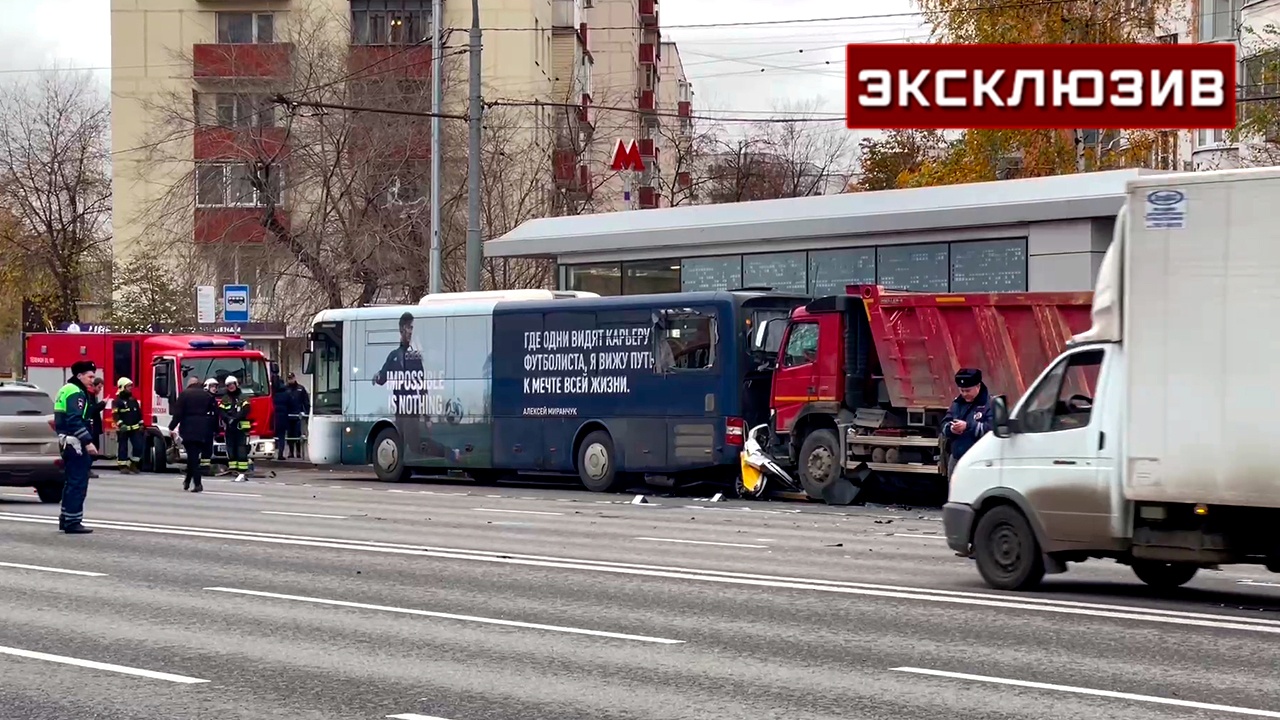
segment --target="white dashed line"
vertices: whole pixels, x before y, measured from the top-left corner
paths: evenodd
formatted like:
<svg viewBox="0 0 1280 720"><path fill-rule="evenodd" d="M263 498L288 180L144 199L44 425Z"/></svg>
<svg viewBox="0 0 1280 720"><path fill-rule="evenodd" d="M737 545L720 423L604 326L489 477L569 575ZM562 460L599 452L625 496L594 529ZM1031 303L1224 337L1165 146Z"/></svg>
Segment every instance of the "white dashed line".
<svg viewBox="0 0 1280 720"><path fill-rule="evenodd" d="M261 511L262 514L299 517L331 519L348 519L348 516L303 513L274 511Z"/></svg>
<svg viewBox="0 0 1280 720"><path fill-rule="evenodd" d="M762 545L720 542L688 540L666 538L646 537L637 537L638 540L686 544L749 548L765 548L768 546Z"/></svg>
<svg viewBox="0 0 1280 720"><path fill-rule="evenodd" d="M210 682L206 680L160 672L62 656L5 647L0 647L0 655L6 655L111 672L183 684L197 684Z"/></svg>
<svg viewBox="0 0 1280 720"><path fill-rule="evenodd" d="M538 515L557 516L563 516L565 513L558 512L536 511L502 509L480 508L471 508L475 511L502 513Z"/></svg>
<svg viewBox="0 0 1280 720"><path fill-rule="evenodd" d="M19 569L48 572L89 577L105 577L106 574L100 573L40 566L5 562L0 562L0 567L5 567Z"/></svg>

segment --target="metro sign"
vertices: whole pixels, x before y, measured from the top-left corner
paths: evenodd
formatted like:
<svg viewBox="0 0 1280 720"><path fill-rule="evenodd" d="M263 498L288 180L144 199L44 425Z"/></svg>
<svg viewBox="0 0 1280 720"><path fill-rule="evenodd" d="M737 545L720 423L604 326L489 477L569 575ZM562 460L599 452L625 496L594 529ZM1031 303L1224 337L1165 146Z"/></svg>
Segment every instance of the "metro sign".
<svg viewBox="0 0 1280 720"><path fill-rule="evenodd" d="M611 167L614 172L620 172L624 170L645 171L645 164L640 154L638 145L634 139L626 142L618 138L614 152Z"/></svg>

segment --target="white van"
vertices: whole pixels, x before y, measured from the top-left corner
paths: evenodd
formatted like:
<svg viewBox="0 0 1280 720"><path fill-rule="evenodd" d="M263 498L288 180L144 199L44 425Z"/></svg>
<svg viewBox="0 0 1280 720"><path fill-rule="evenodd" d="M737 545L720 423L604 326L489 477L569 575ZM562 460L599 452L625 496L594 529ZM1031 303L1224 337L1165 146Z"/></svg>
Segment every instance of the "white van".
<svg viewBox="0 0 1280 720"><path fill-rule="evenodd" d="M994 400L994 428L957 463L943 514L950 548L975 560L984 581L998 589L1030 589L1047 573L1064 573L1069 562L1108 557L1130 565L1141 580L1156 587L1177 587L1189 581L1201 567L1250 562L1280 573L1280 436L1276 419L1280 389L1280 227L1275 208L1280 195L1280 168L1144 176L1129 182L1128 201L1117 220L1113 241L1100 267L1091 330L1074 338L1068 350L1051 363L1010 412L1002 397Z"/></svg>

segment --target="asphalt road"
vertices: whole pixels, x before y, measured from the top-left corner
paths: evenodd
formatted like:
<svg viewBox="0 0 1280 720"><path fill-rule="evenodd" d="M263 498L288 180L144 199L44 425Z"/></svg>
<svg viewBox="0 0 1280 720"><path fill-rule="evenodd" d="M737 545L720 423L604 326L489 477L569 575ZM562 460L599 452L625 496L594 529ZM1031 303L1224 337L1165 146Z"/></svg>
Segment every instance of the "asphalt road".
<svg viewBox="0 0 1280 720"><path fill-rule="evenodd" d="M6 488L0 498L0 718L30 720L320 719L599 720L615 718L801 720L982 718L1055 719L1280 717L1280 577L1247 568L1205 573L1175 597L1157 598L1117 565L1084 564L1032 594L1005 595L984 588L971 564L947 551L936 511L662 498L634 506L630 496L602 496L553 487L478 488L464 484L388 486L338 473L285 471L276 479L237 484L210 480L203 495L183 494L175 477L121 477L105 470L91 488L86 519L95 535L60 536L52 523L58 509Z"/></svg>

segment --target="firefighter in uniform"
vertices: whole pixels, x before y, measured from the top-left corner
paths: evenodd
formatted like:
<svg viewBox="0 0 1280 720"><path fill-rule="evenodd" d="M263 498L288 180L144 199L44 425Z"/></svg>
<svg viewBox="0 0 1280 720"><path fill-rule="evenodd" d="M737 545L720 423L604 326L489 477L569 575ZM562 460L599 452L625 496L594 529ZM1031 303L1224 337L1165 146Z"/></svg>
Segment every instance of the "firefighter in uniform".
<svg viewBox="0 0 1280 720"><path fill-rule="evenodd" d="M84 505L93 458L98 451L93 441L91 426L92 403L87 390L93 383L97 367L92 361L78 361L71 366L72 378L60 389L54 404L54 422L65 471L65 478L58 529L67 534L87 534L93 531L82 524Z"/></svg>
<svg viewBox="0 0 1280 720"><path fill-rule="evenodd" d="M227 392L220 400L218 405L224 426L229 470L237 474L233 482L245 482L249 471L248 452L248 442L251 426L249 415L250 406L249 400L243 395L236 376L227 376L223 382Z"/></svg>
<svg viewBox="0 0 1280 720"><path fill-rule="evenodd" d="M118 379L116 396L112 404L111 414L116 429L118 444L117 465L120 472L128 474L139 474L143 442L143 416L140 402L133 394L133 383L127 376Z"/></svg>

